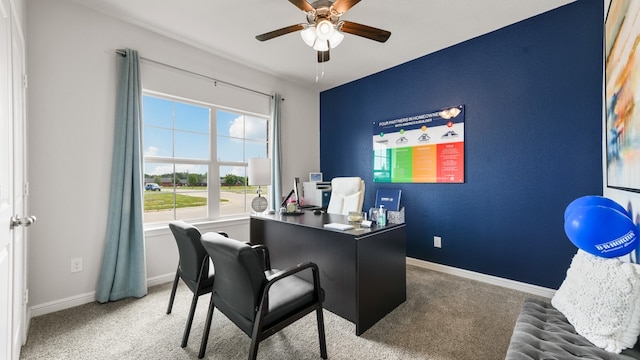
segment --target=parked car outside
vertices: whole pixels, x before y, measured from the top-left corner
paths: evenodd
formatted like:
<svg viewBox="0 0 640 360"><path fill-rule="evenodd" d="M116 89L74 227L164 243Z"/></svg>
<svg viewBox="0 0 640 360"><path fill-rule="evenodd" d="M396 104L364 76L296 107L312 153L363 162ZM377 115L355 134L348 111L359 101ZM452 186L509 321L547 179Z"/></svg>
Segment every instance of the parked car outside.
<svg viewBox="0 0 640 360"><path fill-rule="evenodd" d="M145 186L145 190L156 191L161 191L161 187L158 184L154 183L147 183Z"/></svg>

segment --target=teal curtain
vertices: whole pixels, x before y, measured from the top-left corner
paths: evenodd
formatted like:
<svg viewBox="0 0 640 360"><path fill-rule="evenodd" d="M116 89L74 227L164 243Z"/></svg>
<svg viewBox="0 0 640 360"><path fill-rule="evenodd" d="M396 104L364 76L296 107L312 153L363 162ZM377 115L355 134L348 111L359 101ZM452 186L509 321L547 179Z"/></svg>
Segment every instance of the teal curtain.
<svg viewBox="0 0 640 360"><path fill-rule="evenodd" d="M96 293L96 300L102 303L130 297L141 297L147 294L145 260L145 252L143 226L142 183L141 118L141 87L138 52L134 50L126 49L118 52L119 78L117 93L115 127L108 219L103 257Z"/></svg>
<svg viewBox="0 0 640 360"><path fill-rule="evenodd" d="M281 175L281 152L280 143L281 121L280 108L282 100L280 94L274 94L271 99L271 126L269 155L272 160L272 177L271 181L272 187L270 203L272 204L272 208L278 211L282 202Z"/></svg>

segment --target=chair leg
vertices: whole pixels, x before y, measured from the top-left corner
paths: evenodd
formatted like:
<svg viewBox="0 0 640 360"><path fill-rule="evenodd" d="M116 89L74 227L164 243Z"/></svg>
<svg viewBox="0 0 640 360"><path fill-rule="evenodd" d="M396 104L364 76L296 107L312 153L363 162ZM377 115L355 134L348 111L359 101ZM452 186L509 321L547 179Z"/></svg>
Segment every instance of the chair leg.
<svg viewBox="0 0 640 360"><path fill-rule="evenodd" d="M166 313L169 314L171 313L174 300L177 287L179 280L179 273L177 269L176 274L173 284L172 290L168 307Z"/></svg>
<svg viewBox="0 0 640 360"><path fill-rule="evenodd" d="M187 346L188 339L194 316L197 304L198 298L199 297L197 293L198 292L194 293L191 306L184 333L181 346L183 348Z"/></svg>
<svg viewBox="0 0 640 360"><path fill-rule="evenodd" d="M256 360L257 356L258 349L259 345L259 341L255 333L251 340L251 342L249 354L248 359L251 360Z"/></svg>
<svg viewBox="0 0 640 360"><path fill-rule="evenodd" d="M256 360L260 339L261 341L262 323L261 325L263 319L262 310L259 310L255 317L252 333L250 349L248 359L251 360Z"/></svg>
<svg viewBox="0 0 640 360"><path fill-rule="evenodd" d="M212 319L215 307L214 303L213 294L211 294L211 298L209 306L206 320L205 324L199 352L198 356L199 360L203 358L206 350Z"/></svg>
<svg viewBox="0 0 640 360"><path fill-rule="evenodd" d="M322 307L318 307L320 308L316 309L317 319L318 332L320 348L321 358L323 359L327 359L327 354L325 334L323 315L323 311Z"/></svg>

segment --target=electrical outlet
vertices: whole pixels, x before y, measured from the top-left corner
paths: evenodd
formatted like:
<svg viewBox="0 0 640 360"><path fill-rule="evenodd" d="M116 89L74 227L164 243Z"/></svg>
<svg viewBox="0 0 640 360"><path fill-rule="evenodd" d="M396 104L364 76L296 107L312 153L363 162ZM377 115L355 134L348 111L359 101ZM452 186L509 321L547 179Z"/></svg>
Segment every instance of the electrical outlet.
<svg viewBox="0 0 640 360"><path fill-rule="evenodd" d="M443 247L442 246L441 241L441 237L439 236L434 236L434 247L439 248Z"/></svg>
<svg viewBox="0 0 640 360"><path fill-rule="evenodd" d="M76 259L71 259L71 273L79 272L82 271L83 267L83 262L82 258L74 258Z"/></svg>

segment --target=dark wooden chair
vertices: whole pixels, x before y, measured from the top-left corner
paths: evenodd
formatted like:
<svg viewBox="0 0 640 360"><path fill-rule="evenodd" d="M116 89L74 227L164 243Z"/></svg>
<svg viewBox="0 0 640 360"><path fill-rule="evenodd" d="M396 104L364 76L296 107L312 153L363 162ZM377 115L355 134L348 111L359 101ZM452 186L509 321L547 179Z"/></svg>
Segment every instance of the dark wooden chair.
<svg viewBox="0 0 640 360"><path fill-rule="evenodd" d="M321 357L326 360L327 356L322 304L324 297L324 293L320 286L318 266L310 262L302 263L282 271L270 268L268 249L262 245L251 245L213 233L202 234L202 244L211 258L216 269L216 279L214 283L201 345L198 357L203 358L205 354L214 308L218 309L252 339L248 359L255 360L260 342L313 311L316 312ZM312 272L313 281L310 282L293 275L304 270Z"/></svg>
<svg viewBox="0 0 640 360"><path fill-rule="evenodd" d="M169 223L169 227L173 234L176 241L179 252L179 260L168 307L167 314L171 313L179 280L181 278L193 294L191 306L184 332L181 347L186 347L191 328L196 307L199 296L206 294L211 292L214 281L214 269L209 267L210 259L200 240L201 236L200 231L195 227L183 221L174 221ZM225 232L220 234L226 236Z"/></svg>

